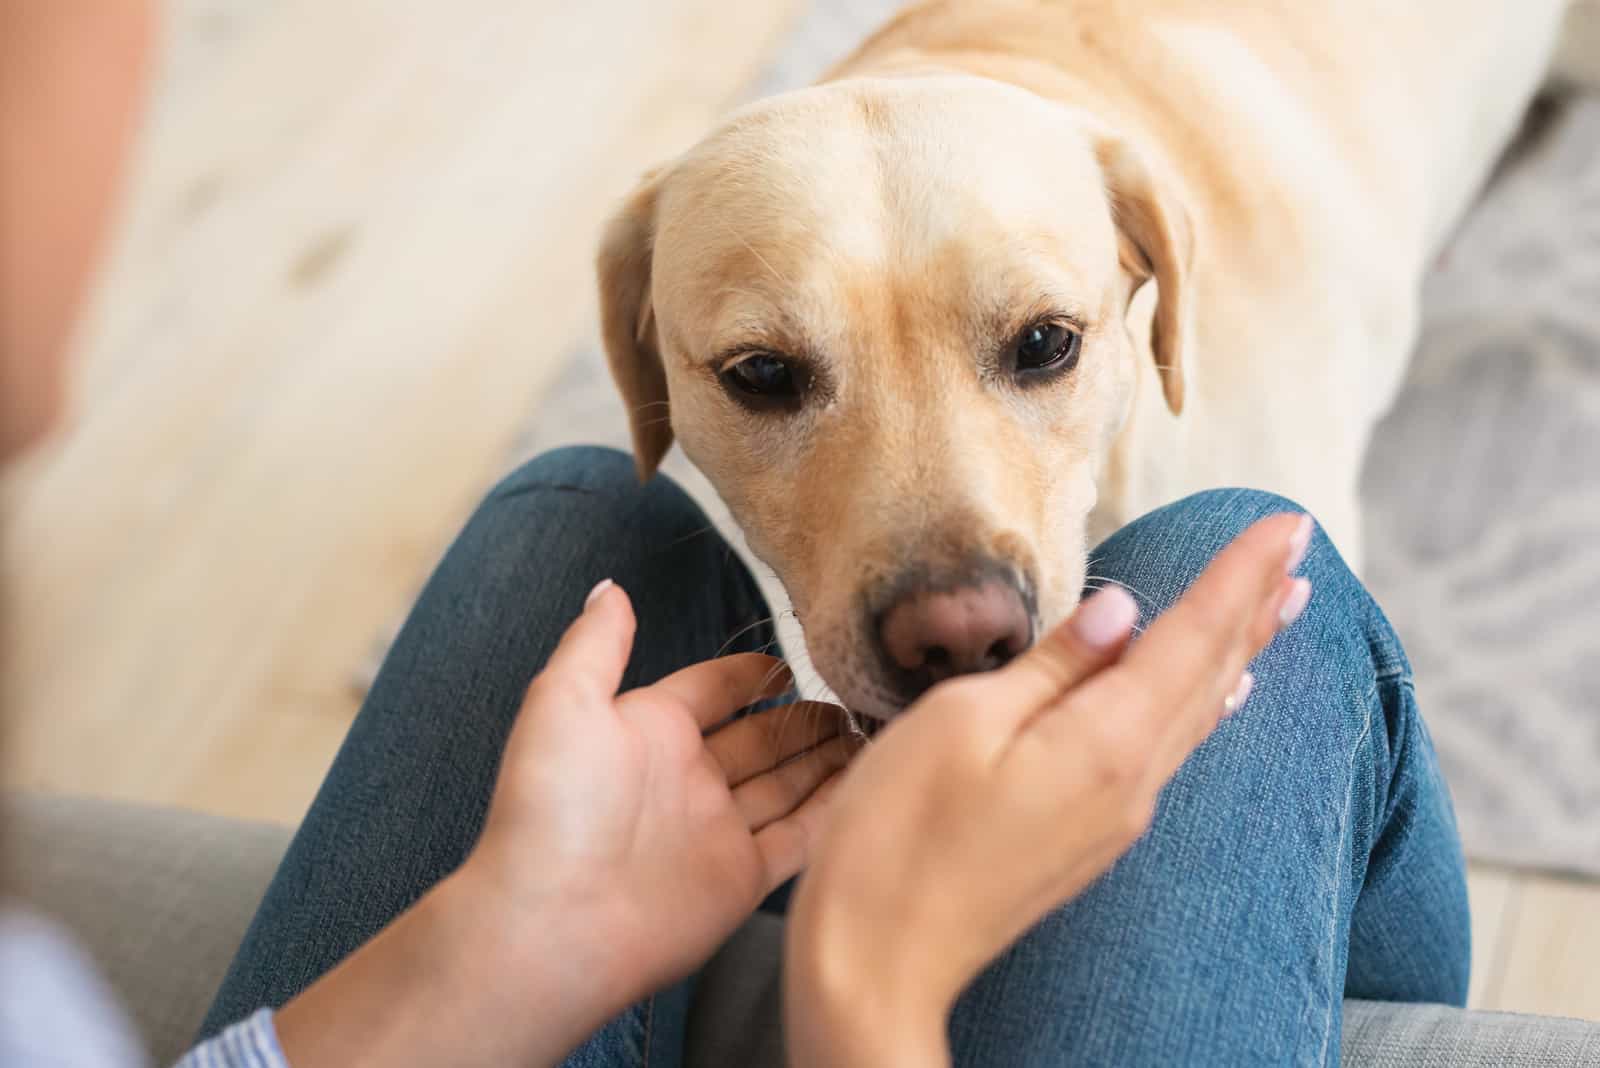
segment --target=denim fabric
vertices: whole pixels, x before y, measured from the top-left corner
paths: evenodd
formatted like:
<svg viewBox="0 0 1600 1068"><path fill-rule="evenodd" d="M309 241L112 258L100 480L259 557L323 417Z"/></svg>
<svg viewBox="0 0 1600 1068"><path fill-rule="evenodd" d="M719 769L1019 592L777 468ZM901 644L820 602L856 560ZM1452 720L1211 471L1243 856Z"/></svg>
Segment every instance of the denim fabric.
<svg viewBox="0 0 1600 1068"><path fill-rule="evenodd" d="M1450 801L1415 702L1408 662L1382 613L1319 530L1300 573L1310 577L1315 591L1306 612L1255 660L1256 685L1247 703L1184 764L1159 801L1152 829L1110 872L1032 931L964 993L950 1023L956 1063L968 1065L1337 1065L1343 997L1465 1004L1469 968L1469 929L1464 869ZM1254 520L1295 506L1259 491L1221 490L1196 495L1145 516L1116 533L1094 552L1090 572L1135 590L1146 622L1174 601L1218 551Z"/></svg>
<svg viewBox="0 0 1600 1068"><path fill-rule="evenodd" d="M503 481L476 512L432 576L401 632L269 888L201 1029L208 1036L262 1006L279 1007L375 934L465 859L481 828L505 739L527 687L596 582L611 577L634 597L639 633L623 686L631 688L657 680L678 668L725 652L766 649L774 640L765 606L751 577L682 490L662 478L639 487L630 459L611 451L572 448L537 459ZM689 992L686 984L629 1010L573 1057L574 1065L674 1064L681 1044Z"/></svg>
<svg viewBox="0 0 1600 1068"><path fill-rule="evenodd" d="M1248 703L1184 767L1162 797L1152 831L1105 877L1023 939L963 994L950 1024L958 1064L1337 1064L1342 996L1462 1003L1469 966L1464 872L1449 801L1414 701L1406 659L1382 614L1319 533L1303 569L1317 586L1310 609L1256 661L1257 686ZM208 1035L264 1006L279 1006L373 935L464 859L482 823L502 744L525 688L596 581L611 576L633 595L641 624L627 687L723 652L769 648L773 635L756 584L687 496L662 478L639 487L627 456L584 447L548 454L519 469L489 496L438 567L401 634L262 903L202 1030ZM1092 573L1133 587L1149 616L1171 601L1224 543L1255 518L1290 506L1250 490L1196 495L1131 524L1096 551ZM677 1065L693 983L683 983L627 1010L572 1054L572 1066Z"/></svg>

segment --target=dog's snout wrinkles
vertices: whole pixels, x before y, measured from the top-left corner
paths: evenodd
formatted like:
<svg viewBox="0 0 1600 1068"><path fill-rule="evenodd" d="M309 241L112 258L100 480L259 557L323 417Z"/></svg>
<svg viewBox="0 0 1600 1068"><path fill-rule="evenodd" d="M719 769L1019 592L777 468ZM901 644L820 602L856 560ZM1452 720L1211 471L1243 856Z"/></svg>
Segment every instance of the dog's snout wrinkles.
<svg viewBox="0 0 1600 1068"><path fill-rule="evenodd" d="M1027 648L1031 638L1031 620L1020 593L1009 583L994 580L943 590L912 591L895 602L880 618L879 635L884 653L909 688L919 692L948 677L990 670L1002 666Z"/></svg>

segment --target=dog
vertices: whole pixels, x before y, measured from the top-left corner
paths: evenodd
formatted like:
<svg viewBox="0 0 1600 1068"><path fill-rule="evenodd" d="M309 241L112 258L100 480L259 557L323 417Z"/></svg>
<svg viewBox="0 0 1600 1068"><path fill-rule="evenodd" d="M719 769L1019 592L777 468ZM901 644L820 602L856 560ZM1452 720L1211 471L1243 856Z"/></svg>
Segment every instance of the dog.
<svg viewBox="0 0 1600 1068"><path fill-rule="evenodd" d="M907 8L814 86L750 104L682 156L646 175L606 228L598 257L602 328L611 371L629 412L639 475L649 479L675 438L725 501L753 551L783 582L821 678L852 712L883 722L941 679L1004 665L1073 610L1086 583L1089 545L1147 510L1202 488L1241 484L1279 492L1310 509L1348 560L1360 566L1358 477L1369 434L1397 394L1417 330L1421 280L1549 76L1559 45L1567 71L1593 52L1564 44L1565 0L1345 0L1330 5L1264 0L943 0Z"/></svg>

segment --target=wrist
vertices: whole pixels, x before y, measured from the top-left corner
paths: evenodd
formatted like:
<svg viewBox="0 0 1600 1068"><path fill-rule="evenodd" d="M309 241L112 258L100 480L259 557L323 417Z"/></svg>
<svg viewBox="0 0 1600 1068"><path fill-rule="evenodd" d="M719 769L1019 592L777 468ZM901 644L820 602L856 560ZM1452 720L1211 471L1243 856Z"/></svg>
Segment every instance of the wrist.
<svg viewBox="0 0 1600 1068"><path fill-rule="evenodd" d="M477 983L491 983L501 989L517 991L523 1014L533 1007L530 997L550 1010L543 1022L575 1016L593 1020L596 1026L645 994L637 975L631 975L619 919L620 905L597 893L586 892L579 883L553 883L545 893L513 892L491 867L473 857L429 896L441 922L458 930L462 945L456 954L467 959L454 966L457 971L471 970Z"/></svg>
<svg viewBox="0 0 1600 1068"><path fill-rule="evenodd" d="M296 1067L380 1065L412 1068L552 1064L628 1002L628 996L607 987L611 974L600 965L593 925L553 900L547 908L508 909L494 885L469 864L436 886L381 933L278 1012L275 1023L287 1060Z"/></svg>
<svg viewBox="0 0 1600 1068"><path fill-rule="evenodd" d="M926 942L917 940L905 915L874 920L869 909L847 895L814 885L808 894L805 885L788 922L785 952L784 1000L791 1059L798 1068L820 1065L926 1066L947 1064L946 1019L960 985L947 979L935 961L922 959Z"/></svg>

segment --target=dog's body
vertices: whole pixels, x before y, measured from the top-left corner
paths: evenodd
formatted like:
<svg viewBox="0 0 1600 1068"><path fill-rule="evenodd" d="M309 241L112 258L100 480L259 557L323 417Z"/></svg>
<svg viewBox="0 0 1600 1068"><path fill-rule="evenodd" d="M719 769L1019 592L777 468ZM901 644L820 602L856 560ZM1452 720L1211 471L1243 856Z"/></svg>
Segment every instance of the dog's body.
<svg viewBox="0 0 1600 1068"><path fill-rule="evenodd" d="M915 6L873 37L816 88L758 104L644 185L614 223L600 260L608 353L632 413L641 469L649 473L675 435L725 498L756 552L781 576L805 624L814 662L828 684L858 711L888 716L938 676L1000 663L1072 608L1085 577L1084 546L1145 511L1201 487L1244 484L1290 495L1315 512L1346 555L1359 559L1358 473L1370 431L1397 392L1416 331L1421 277L1543 84L1568 4L1563 0L1355 0L1327 5L1280 0L954 0Z"/></svg>

